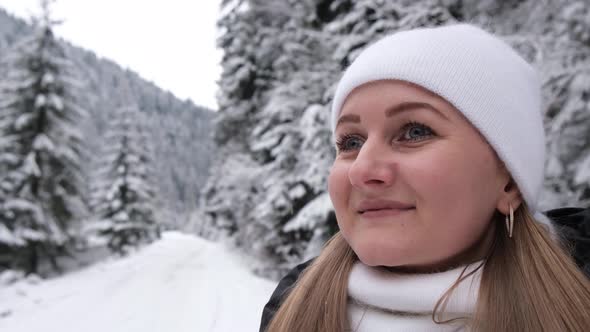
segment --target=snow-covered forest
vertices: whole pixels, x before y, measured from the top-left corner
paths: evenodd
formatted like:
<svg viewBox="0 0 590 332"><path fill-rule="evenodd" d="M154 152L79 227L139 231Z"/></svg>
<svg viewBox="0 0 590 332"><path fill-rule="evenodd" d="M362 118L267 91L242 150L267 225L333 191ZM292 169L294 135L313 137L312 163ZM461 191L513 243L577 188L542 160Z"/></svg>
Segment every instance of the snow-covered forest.
<svg viewBox="0 0 590 332"><path fill-rule="evenodd" d="M174 270L183 264L213 264L214 259L197 258L201 247L216 246L210 255L227 255L223 248L206 241L216 241L228 247L232 255L249 262L223 266L256 289L249 295L262 304L272 290L272 283L257 278L278 279L287 269L316 254L337 228L326 186L327 173L334 156L328 120L331 99L339 76L364 47L382 36L401 30L460 22L472 22L502 37L538 69L542 78L548 154L541 209L590 205L590 2L583 0L398 0L394 1L374 0L223 0L218 23L218 46L223 50L222 73L218 83L218 109L216 113L177 99L131 72L53 36L51 16L39 17L35 26L0 11L0 277L0 284L19 284L33 292L36 286L23 286L19 278L38 284L36 276L70 275L67 265L83 256L87 265L110 252L126 262L106 265L105 272L158 260L155 247L173 248L176 240L196 255L171 258L180 251L168 249ZM3 316L11 316L13 308L0 307L0 330ZM64 294L64 285L59 292L38 300L47 301ZM29 311L42 310L30 303L22 305ZM197 270L190 270L191 276L202 281ZM261 308L233 310L253 310L251 315L258 315ZM111 281L120 278L113 272ZM170 230L191 234L183 236Z"/></svg>
<svg viewBox="0 0 590 332"><path fill-rule="evenodd" d="M214 112L186 101L182 101L132 72L54 36L49 6L46 15L29 23L8 14L0 8L0 171L0 268L16 268L43 274L51 274L60 270L59 260L73 255L96 244L122 242L114 251L122 252L125 242L137 243L146 242L136 237L154 240L163 229L181 229L187 225L197 206L201 188L206 180L211 157L211 139L208 131ZM130 224L139 219L150 229L143 232Z"/></svg>

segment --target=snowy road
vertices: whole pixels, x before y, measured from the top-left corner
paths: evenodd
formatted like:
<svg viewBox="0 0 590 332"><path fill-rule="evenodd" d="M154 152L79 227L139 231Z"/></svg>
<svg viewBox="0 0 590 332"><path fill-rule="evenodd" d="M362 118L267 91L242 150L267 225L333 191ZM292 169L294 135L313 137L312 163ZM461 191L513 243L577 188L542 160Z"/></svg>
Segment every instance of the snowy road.
<svg viewBox="0 0 590 332"><path fill-rule="evenodd" d="M274 283L251 275L238 259L221 246L192 236L175 233L165 233L163 239L126 258L100 263L81 271L34 285L24 282L20 282L0 289L0 317L0 331L7 332L65 331L106 332L145 332L168 331L172 332L205 331L257 331L262 308L274 288Z"/></svg>

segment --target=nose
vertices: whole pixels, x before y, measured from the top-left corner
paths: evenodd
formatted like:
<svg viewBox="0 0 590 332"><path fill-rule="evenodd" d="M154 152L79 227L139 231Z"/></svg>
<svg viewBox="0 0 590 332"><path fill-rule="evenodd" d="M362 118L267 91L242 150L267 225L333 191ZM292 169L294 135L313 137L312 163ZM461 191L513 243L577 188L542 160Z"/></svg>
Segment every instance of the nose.
<svg viewBox="0 0 590 332"><path fill-rule="evenodd" d="M391 159L391 152L389 144L382 144L375 141L367 140L360 149L355 159L349 169L349 180L353 186L362 190L383 188L388 187L393 184L395 177L395 171L396 165L395 161Z"/></svg>

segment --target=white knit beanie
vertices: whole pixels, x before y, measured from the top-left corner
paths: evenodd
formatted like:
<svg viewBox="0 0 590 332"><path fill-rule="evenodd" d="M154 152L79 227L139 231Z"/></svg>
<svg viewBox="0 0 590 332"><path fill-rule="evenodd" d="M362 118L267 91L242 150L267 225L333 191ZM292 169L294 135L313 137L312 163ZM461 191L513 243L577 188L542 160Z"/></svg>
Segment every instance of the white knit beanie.
<svg viewBox="0 0 590 332"><path fill-rule="evenodd" d="M495 150L513 177L530 209L535 213L544 177L545 149L545 140L541 109L540 81L534 69L507 44L491 34L471 25L460 24L434 28L424 28L395 33L380 40L366 48L346 70L338 84L332 106L332 129L333 131L344 101L353 89L371 81L391 79L407 81L423 87L435 93L448 101L466 117L481 133ZM537 219L544 218L536 213Z"/></svg>

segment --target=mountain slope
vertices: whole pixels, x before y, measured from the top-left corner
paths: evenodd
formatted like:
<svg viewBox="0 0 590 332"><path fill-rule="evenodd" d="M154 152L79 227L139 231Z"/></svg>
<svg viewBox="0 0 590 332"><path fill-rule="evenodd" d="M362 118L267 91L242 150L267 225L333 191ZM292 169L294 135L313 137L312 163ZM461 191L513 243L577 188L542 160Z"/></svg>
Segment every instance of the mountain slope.
<svg viewBox="0 0 590 332"><path fill-rule="evenodd" d="M70 59L75 65L75 74L83 84L79 98L82 107L89 111L90 117L81 125L88 150L87 155L94 157L85 168L89 170L100 155L100 147L104 145L103 139L108 121L119 108L136 105L146 116L147 132L151 134L150 139L155 152L154 158L158 190L161 194L164 209L162 214L173 213L187 214L196 207L200 190L208 175L212 146L210 126L215 113L203 107L197 106L190 101L177 99L171 92L162 90L153 83L143 79L136 73L129 69L122 68L111 60L98 57L92 52L61 41ZM32 32L32 27L24 21L9 14L0 7L0 58L8 53L15 44ZM181 227L185 218L166 217L165 220L174 220L172 227Z"/></svg>

